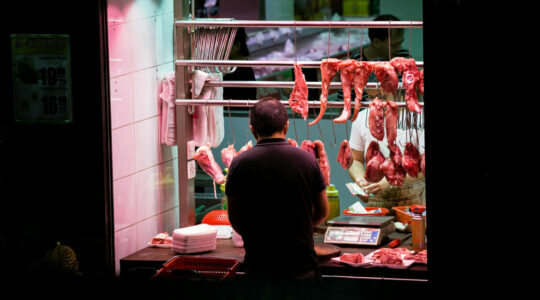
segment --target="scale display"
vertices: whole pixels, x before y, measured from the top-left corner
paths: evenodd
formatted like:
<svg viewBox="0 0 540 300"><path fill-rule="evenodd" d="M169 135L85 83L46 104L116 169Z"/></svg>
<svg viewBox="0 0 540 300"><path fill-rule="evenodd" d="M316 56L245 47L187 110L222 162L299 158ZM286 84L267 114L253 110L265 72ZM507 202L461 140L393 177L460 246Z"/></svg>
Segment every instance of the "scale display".
<svg viewBox="0 0 540 300"><path fill-rule="evenodd" d="M381 228L350 227L328 227L325 236L324 243L343 244L368 245L372 245L374 246L379 245L382 239Z"/></svg>

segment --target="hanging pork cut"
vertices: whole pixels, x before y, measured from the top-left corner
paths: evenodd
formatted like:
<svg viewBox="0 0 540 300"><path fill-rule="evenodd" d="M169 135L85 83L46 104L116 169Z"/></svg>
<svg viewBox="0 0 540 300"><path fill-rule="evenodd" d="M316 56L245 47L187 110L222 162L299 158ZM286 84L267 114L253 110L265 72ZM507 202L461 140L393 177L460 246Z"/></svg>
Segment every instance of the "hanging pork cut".
<svg viewBox="0 0 540 300"><path fill-rule="evenodd" d="M380 141L384 140L384 125L385 121L384 110L384 103L380 99L376 98L369 104L369 112L368 121L369 129L373 137L374 137Z"/></svg>
<svg viewBox="0 0 540 300"><path fill-rule="evenodd" d="M225 177L223 174L221 169L218 164L214 159L211 149L209 145L205 145L198 148L194 155L193 154L193 159L196 160L199 165L216 183L221 184L225 183Z"/></svg>
<svg viewBox="0 0 540 300"><path fill-rule="evenodd" d="M378 144L376 141L372 141L369 145L366 154L366 165L364 177L367 181L372 182L379 182L384 176L384 174L380 168L381 164L383 163L385 159L381 152Z"/></svg>
<svg viewBox="0 0 540 300"><path fill-rule="evenodd" d="M310 153L316 158L315 146L313 142L309 140L304 140L301 144L300 149L301 149L309 153Z"/></svg>
<svg viewBox="0 0 540 300"><path fill-rule="evenodd" d="M339 63L338 68L340 71L340 76L343 92L344 107L340 116L334 119L334 123L345 123L349 118L351 114L351 94L354 83L355 71L355 60L351 59L348 59Z"/></svg>
<svg viewBox="0 0 540 300"><path fill-rule="evenodd" d="M235 156L236 158L237 153L234 147L234 145L230 145L227 147L222 149L221 152L221 157L223 162L228 169L229 166Z"/></svg>
<svg viewBox="0 0 540 300"><path fill-rule="evenodd" d="M321 63L321 84L320 109L319 114L314 121L311 122L307 125L311 126L315 124L321 120L325 112L327 104L327 99L329 91L330 84L332 81L338 70L338 66L340 62L340 60L333 58L323 59Z"/></svg>
<svg viewBox="0 0 540 300"><path fill-rule="evenodd" d="M353 121L356 119L361 107L361 102L364 88L368 82L369 76L373 70L373 64L363 61L355 61L355 70L354 81L355 97L354 112L351 121Z"/></svg>
<svg viewBox="0 0 540 300"><path fill-rule="evenodd" d="M327 154L326 153L324 148L324 144L320 140L316 140L312 143L314 144L315 155L318 161L326 185L327 187L330 183L330 166Z"/></svg>
<svg viewBox="0 0 540 300"><path fill-rule="evenodd" d="M287 138L288 143L293 146L298 148L298 146L297 141L293 140L295 139Z"/></svg>
<svg viewBox="0 0 540 300"><path fill-rule="evenodd" d="M398 116L397 105L394 101L388 100L385 104L386 108L385 119L385 123L387 142L388 146L393 145L397 137L397 128Z"/></svg>
<svg viewBox="0 0 540 300"><path fill-rule="evenodd" d="M344 169L348 169L352 165L354 160L353 158L351 149L348 140L343 140L341 144L338 152L337 161L341 164Z"/></svg>
<svg viewBox="0 0 540 300"><path fill-rule="evenodd" d="M390 149L390 156L381 164L380 168L384 175L388 183L394 186L400 186L404 183L406 176L406 172L401 164L402 159L401 156L401 152L398 146L394 144Z"/></svg>
<svg viewBox="0 0 540 300"><path fill-rule="evenodd" d="M253 146L252 142L250 139L237 153L237 155L239 155L244 152L252 148Z"/></svg>
<svg viewBox="0 0 540 300"><path fill-rule="evenodd" d="M294 63L295 84L289 99L289 106L291 107L292 111L297 113L301 115L305 120L308 115L308 90L306 81L304 75L300 66Z"/></svg>
<svg viewBox="0 0 540 300"><path fill-rule="evenodd" d="M420 72L417 67L414 59L408 59L401 57L396 57L391 60L390 63L398 72L402 74L402 79L403 89L405 89L405 99L409 110L420 114L421 110L418 104L418 97L420 78Z"/></svg>
<svg viewBox="0 0 540 300"><path fill-rule="evenodd" d="M381 84L382 90L383 88L384 93L389 94L394 94L397 90L399 78L395 68L388 62L378 62L373 65L375 74L378 80Z"/></svg>
<svg viewBox="0 0 540 300"><path fill-rule="evenodd" d="M416 146L412 142L408 142L405 147L403 156L402 161L402 165L409 176L417 178L420 170L420 161L421 159L420 154Z"/></svg>

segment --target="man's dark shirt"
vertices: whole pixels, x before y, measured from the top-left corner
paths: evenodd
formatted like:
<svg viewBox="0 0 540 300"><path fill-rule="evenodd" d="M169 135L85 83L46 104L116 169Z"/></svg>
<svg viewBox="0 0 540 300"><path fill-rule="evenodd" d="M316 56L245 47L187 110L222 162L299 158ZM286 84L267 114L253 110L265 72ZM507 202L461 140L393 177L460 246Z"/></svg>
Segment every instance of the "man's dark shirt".
<svg viewBox="0 0 540 300"><path fill-rule="evenodd" d="M234 158L229 168L226 185L226 195L235 199L242 236L244 243L246 272L255 275L288 277L319 269L313 241L313 207L319 193L325 189L325 183L319 166L313 155L288 144L284 139L272 138L259 141L256 146Z"/></svg>

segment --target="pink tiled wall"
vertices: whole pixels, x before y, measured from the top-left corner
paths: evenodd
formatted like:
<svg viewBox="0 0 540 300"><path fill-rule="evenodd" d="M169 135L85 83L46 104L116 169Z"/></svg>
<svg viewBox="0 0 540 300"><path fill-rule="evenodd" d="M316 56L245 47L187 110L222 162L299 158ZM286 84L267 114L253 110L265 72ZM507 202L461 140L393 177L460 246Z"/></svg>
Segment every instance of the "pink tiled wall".
<svg viewBox="0 0 540 300"><path fill-rule="evenodd" d="M158 100L159 78L164 73L174 71L173 38L174 27L173 0L108 0L108 28L110 68L112 147L115 247L116 274L120 273L119 264L120 259L146 246L151 237L160 232L167 232L171 234L174 229L179 227L177 160L177 151L176 146L161 145L159 137L159 126L160 108Z"/></svg>

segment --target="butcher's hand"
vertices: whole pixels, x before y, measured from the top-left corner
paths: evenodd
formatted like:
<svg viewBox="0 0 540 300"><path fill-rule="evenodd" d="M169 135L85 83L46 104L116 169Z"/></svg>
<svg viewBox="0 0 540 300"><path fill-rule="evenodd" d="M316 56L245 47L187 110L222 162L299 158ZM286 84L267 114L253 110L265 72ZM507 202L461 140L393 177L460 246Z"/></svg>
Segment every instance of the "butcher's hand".
<svg viewBox="0 0 540 300"><path fill-rule="evenodd" d="M360 199L365 202L367 202L370 196L369 195L371 194L376 195L386 190L389 186L389 184L385 178L376 183L370 182L361 177L358 177L356 181L356 182L364 191L367 195L359 195Z"/></svg>

